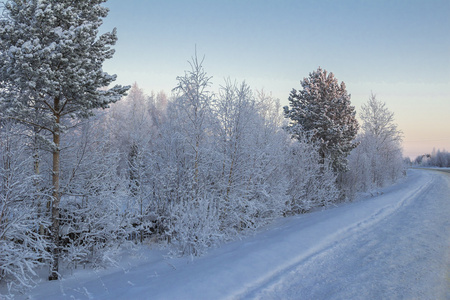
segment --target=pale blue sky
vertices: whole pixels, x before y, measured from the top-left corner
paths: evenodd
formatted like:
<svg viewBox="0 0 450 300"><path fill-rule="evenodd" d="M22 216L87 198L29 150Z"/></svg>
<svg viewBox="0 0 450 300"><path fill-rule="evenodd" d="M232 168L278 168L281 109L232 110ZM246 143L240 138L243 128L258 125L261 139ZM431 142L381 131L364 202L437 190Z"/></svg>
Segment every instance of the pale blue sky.
<svg viewBox="0 0 450 300"><path fill-rule="evenodd" d="M240 81L244 80L255 89L263 88L281 100L283 106L288 104L287 98L292 88L300 89L300 81L319 66L334 73L339 81L344 81L358 112L372 91L396 114L396 121L405 134L404 145L406 155L415 156L424 152L431 152L433 146L450 151L450 0L434 1L323 1L253 0L181 1L109 0L106 4L111 10L104 24L104 30L118 29L119 40L117 44L115 57L104 65L106 72L118 74L118 83L129 84L135 82L147 92L165 90L168 94L176 84L176 76L182 75L189 66L187 62L193 55L196 45L199 56L205 55L204 68L212 76L213 90L218 88L226 77Z"/></svg>

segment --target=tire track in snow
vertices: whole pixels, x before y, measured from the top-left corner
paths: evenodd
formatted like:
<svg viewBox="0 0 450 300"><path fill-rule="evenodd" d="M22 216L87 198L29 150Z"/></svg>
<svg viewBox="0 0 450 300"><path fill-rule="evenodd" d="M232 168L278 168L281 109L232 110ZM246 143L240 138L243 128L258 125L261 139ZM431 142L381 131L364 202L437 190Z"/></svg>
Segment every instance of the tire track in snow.
<svg viewBox="0 0 450 300"><path fill-rule="evenodd" d="M401 202L406 204L391 218L385 218L358 231L305 261L301 262L244 295L239 298L264 299L421 299L450 299L450 283L447 278L450 271L449 235L450 223L448 216L450 209L450 176L432 175L433 184L429 181Z"/></svg>
<svg viewBox="0 0 450 300"><path fill-rule="evenodd" d="M327 222L331 225L336 224L336 226L328 227L328 234L324 235L322 239L312 247L301 252L291 260L271 272L264 274L255 281L248 285L244 289L229 297L232 299L253 299L259 291L266 289L271 289L270 286L277 282L281 281L285 274L291 273L298 269L304 264L319 257L326 255L327 252L332 252L338 246L354 236L368 229L389 217L403 207L411 203L412 200L423 193L429 188L433 181L432 177L426 174L422 174L424 180L420 181L420 184L411 190L407 190L403 189L378 196L367 201L363 201L355 204L367 204L371 201L374 205L374 209L368 214L362 215L358 218L352 218L349 223L345 223L350 219L345 218L341 223L338 219L336 222ZM392 193L399 196L398 200L392 201L385 201L379 208L379 199L389 199L393 197ZM336 210L332 208L330 211ZM336 218L342 217L340 215Z"/></svg>

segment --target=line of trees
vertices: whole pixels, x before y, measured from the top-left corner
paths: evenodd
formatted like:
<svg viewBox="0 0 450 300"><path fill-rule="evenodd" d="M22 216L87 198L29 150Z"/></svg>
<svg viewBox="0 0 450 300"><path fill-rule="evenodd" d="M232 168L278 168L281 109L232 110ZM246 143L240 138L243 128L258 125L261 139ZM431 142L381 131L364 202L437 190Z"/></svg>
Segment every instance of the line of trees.
<svg viewBox="0 0 450 300"><path fill-rule="evenodd" d="M64 138L61 143L60 183L61 189L58 242L60 249L59 259L66 267L75 268L79 265L102 266L112 260L114 252L122 246L151 241L168 245L173 255L201 255L210 247L260 227L279 217L301 213L352 198L356 192L369 190L395 181L403 171L401 163L400 133L392 122L392 114L373 96L362 108L363 132L356 136L350 153L339 158L326 153L327 142L313 136L317 129L305 130L297 123L285 120L289 107L282 110L279 101L262 92L254 93L247 84L226 80L217 95L210 92L211 82L200 62L194 57L189 71L179 77L175 95L169 99L164 92L148 96L134 83L127 97L105 111L97 110L91 118L80 121L64 119ZM13 288L26 287L31 283L35 268L54 260L51 233L52 219L51 204L53 194L51 149L46 148L44 143L34 143L38 135L29 126L2 117L0 142L2 167L0 173L2 188L0 192L2 213L0 247L5 255L0 258L1 275ZM351 111L353 127L358 127L353 109L345 109ZM347 164L335 169L336 160Z"/></svg>
<svg viewBox="0 0 450 300"><path fill-rule="evenodd" d="M437 149L433 149L433 151L429 154L420 155L416 157L413 163L416 165L427 167L427 166L438 167L450 167L450 152L447 152L445 149L441 151L440 149L436 150Z"/></svg>
<svg viewBox="0 0 450 300"><path fill-rule="evenodd" d="M284 120L279 102L263 92L254 93L246 83L235 83L227 79L216 96L209 89L211 82L199 61L194 57L190 70L178 78L179 84L175 89L176 93L170 101L164 93L147 97L135 83L126 98L106 111L98 111L88 120L63 119L64 137L59 146L61 157L59 168L60 178L59 226L57 246L53 241L51 204L54 200L52 148L48 148L45 143L33 143L34 139L42 140L51 135L43 131L36 135L32 127L3 116L0 127L2 167L0 171L1 189L0 247L3 254L0 259L1 278L10 284L11 289L29 286L35 268L57 259L72 269L82 264L103 265L111 259L113 251L123 245L152 241L169 244L173 255L200 255L210 247L260 227L281 216L305 212L337 201L339 193L336 183L336 174L331 171L331 164L321 161L319 151L320 145L306 136L293 141L283 129ZM54 247L58 247L58 258L54 256Z"/></svg>
<svg viewBox="0 0 450 300"><path fill-rule="evenodd" d="M105 88L116 78L102 71L102 63L112 56L116 30L97 37L98 28L108 11L100 5L106 1L8 1L0 25L0 283L6 283L11 291L31 286L36 268L50 265L49 279L59 279L59 264L72 268L86 264L97 266L108 264L121 247L151 241L168 245L173 255L201 255L209 248L267 224L276 218L305 212L352 198L355 194L393 182L402 174L401 133L393 122L393 115L373 96L362 108L362 133L356 134L359 126L344 83L339 83L333 74L319 68L301 82L302 90L292 90L288 107L282 108L278 100L261 91L254 92L247 84L225 80L216 93L212 91L211 77L205 72L201 60L194 56L187 71L179 77L171 98L162 92L148 96L137 86ZM128 91L128 96L117 102Z"/></svg>

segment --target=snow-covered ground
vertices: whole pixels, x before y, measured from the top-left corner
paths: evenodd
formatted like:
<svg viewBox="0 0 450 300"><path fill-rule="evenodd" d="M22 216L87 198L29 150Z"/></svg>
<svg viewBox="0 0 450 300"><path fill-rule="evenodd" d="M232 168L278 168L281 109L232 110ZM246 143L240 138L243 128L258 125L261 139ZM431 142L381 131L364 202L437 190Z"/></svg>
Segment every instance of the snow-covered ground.
<svg viewBox="0 0 450 300"><path fill-rule="evenodd" d="M380 195L326 210L280 220L254 235L212 250L205 256L192 260L184 258L172 259L163 258L166 252L154 249L122 260L119 267L101 271L85 270L75 270L73 274L64 274L63 279L57 282L44 281L20 299L343 299L450 299L450 174L437 171L423 170L409 170L407 179L401 183L386 189Z"/></svg>

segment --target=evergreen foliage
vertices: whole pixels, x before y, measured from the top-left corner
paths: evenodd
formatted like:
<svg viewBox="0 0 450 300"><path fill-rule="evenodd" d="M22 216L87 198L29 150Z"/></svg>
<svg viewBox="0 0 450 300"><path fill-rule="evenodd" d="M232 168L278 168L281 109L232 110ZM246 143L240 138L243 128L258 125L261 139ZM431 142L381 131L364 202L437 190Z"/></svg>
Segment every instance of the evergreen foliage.
<svg viewBox="0 0 450 300"><path fill-rule="evenodd" d="M338 173L348 170L346 157L350 154L348 153L357 146L353 142L356 136L358 128L358 123L355 116L356 113L354 107L350 105L350 95L347 93L345 83L339 84L333 73L329 73L325 70L319 68L311 73L308 78L304 78L301 84L303 89L299 91L293 89L289 97L289 106L284 107L285 116L290 119L290 123L287 128L294 138L299 140L305 135L310 137L313 142L317 142L321 145L318 150L322 163L324 163L327 157L331 160L334 171Z"/></svg>
<svg viewBox="0 0 450 300"><path fill-rule="evenodd" d="M92 115L92 109L105 108L122 97L128 88L117 85L110 89L103 89L117 78L102 71L102 65L105 60L111 58L114 52L111 47L117 40L115 28L112 32L97 36L103 18L107 16L108 9L100 5L106 0L59 1L45 0L6 1L4 13L0 21L0 107L8 118L33 126L37 131L44 130L50 133L52 138L48 143L53 155L52 184L52 221L51 234L53 242L53 265L50 278L57 279L60 248L59 221L61 195L60 184L60 166L61 136L64 131L63 118L68 117L87 117Z"/></svg>

